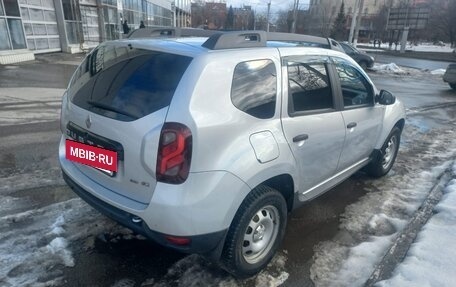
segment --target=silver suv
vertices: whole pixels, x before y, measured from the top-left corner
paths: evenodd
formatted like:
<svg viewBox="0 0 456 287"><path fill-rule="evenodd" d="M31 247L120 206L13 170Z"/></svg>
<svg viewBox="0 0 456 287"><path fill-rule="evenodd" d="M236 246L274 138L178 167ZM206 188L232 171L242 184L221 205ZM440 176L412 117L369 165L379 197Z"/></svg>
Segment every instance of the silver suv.
<svg viewBox="0 0 456 287"><path fill-rule="evenodd" d="M396 157L405 120L404 106L388 91L378 91L365 72L349 56L333 50L293 45L270 40L264 31L216 33L208 38L190 38L130 39L103 43L88 55L74 74L63 97L61 119L62 136L58 153L65 181L84 200L113 219L135 231L163 245L185 252L202 254L236 276L243 277L255 274L269 262L280 245L285 232L287 213L328 190L362 168L374 177L384 176L391 169Z"/></svg>

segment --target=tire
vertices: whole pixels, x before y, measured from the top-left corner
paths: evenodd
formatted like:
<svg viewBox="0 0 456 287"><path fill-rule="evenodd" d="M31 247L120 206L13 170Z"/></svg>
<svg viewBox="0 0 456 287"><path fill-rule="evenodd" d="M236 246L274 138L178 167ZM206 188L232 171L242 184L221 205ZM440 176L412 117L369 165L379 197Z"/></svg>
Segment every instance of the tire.
<svg viewBox="0 0 456 287"><path fill-rule="evenodd" d="M454 84L449 83L449 86L454 90L456 90L456 83Z"/></svg>
<svg viewBox="0 0 456 287"><path fill-rule="evenodd" d="M399 149L400 141L401 131L398 127L394 127L387 138L381 149L376 154L370 163L367 167L367 173L374 177L381 177L387 174L391 169L395 161Z"/></svg>
<svg viewBox="0 0 456 287"><path fill-rule="evenodd" d="M279 246L284 236L287 219L287 206L284 197L275 189L265 186L259 186L253 190L244 200L238 210L228 231L223 250L220 262L222 267L237 278L245 278L254 275L260 271L270 262Z"/></svg>

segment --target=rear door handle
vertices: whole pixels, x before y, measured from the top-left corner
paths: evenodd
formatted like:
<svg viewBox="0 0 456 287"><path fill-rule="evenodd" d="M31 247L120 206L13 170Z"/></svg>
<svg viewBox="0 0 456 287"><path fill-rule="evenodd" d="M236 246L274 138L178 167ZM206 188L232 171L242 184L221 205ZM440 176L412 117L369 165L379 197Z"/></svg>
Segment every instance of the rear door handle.
<svg viewBox="0 0 456 287"><path fill-rule="evenodd" d="M306 134L302 134L297 136L296 135L293 139L293 142L298 142L303 141L308 139L310 137Z"/></svg>
<svg viewBox="0 0 456 287"><path fill-rule="evenodd" d="M357 126L357 123L356 122L352 122L347 125L347 129L349 129L353 128Z"/></svg>

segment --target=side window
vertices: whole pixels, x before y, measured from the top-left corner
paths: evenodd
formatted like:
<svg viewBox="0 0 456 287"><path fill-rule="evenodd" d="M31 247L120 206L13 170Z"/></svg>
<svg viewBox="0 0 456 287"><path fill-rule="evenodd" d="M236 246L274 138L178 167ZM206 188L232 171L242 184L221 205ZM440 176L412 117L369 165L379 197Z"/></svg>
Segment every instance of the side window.
<svg viewBox="0 0 456 287"><path fill-rule="evenodd" d="M343 63L336 63L335 65L340 81L342 91L343 101L345 107L360 107L373 105L373 90L370 84L360 72L350 65Z"/></svg>
<svg viewBox="0 0 456 287"><path fill-rule="evenodd" d="M326 65L323 63L305 63L288 61L288 75L289 113L292 114L298 112L302 112L315 110L334 109L334 105L333 98Z"/></svg>
<svg viewBox="0 0 456 287"><path fill-rule="evenodd" d="M270 60L254 60L240 63L235 67L231 91L231 100L235 107L244 112L252 116L262 119L272 118L275 112L277 88L276 69L274 63Z"/></svg>

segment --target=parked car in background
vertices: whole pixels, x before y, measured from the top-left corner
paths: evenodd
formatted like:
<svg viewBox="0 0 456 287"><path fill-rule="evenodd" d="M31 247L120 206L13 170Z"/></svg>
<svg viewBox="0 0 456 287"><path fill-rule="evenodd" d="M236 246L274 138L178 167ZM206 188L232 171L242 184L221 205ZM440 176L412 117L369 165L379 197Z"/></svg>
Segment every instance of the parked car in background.
<svg viewBox="0 0 456 287"><path fill-rule="evenodd" d="M456 64L450 64L447 68L445 73L443 77L443 81L448 83L450 87L454 90L456 90Z"/></svg>
<svg viewBox="0 0 456 287"><path fill-rule="evenodd" d="M366 53L359 50L351 45L347 43L340 42L340 44L345 52L347 54L355 60L363 69L372 68L375 60L374 57L367 55Z"/></svg>

